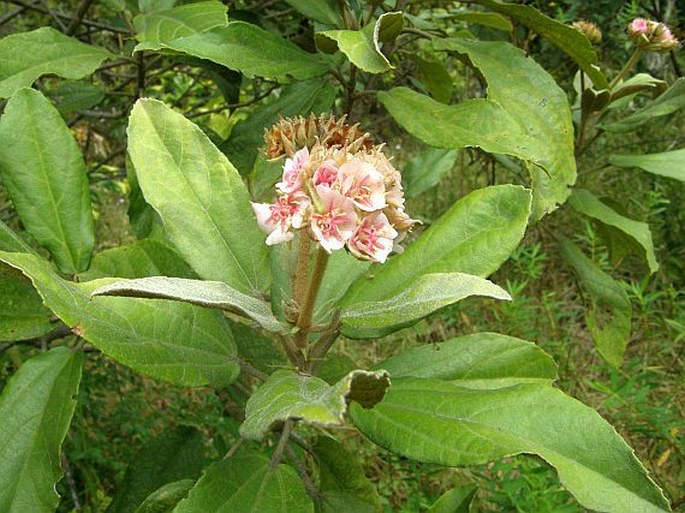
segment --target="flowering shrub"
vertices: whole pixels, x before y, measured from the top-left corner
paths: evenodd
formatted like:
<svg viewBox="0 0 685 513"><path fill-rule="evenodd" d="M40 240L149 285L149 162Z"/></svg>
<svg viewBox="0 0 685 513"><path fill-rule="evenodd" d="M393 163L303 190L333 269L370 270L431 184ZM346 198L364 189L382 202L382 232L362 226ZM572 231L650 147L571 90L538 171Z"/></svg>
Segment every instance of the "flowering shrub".
<svg viewBox="0 0 685 513"><path fill-rule="evenodd" d="M609 242L637 246L651 273L659 269L648 227L575 184L585 149L601 137L629 132L682 107L683 77L669 85L645 74L627 78L643 51L673 51L679 44L664 23L636 18L627 29L637 51L609 81L589 40L600 43L600 30L588 22L565 26L527 5L475 0L488 13L448 1L436 8L420 2L396 2L410 11L388 10L389 2L313 1L257 2L280 25L250 23L260 15L236 10L229 21L226 4L213 0L175 5L173 1L101 2L120 17L112 25L83 18L94 3L84 0L60 33L61 14L32 4L2 16L3 25L28 9L47 10L49 26L0 39L0 97L7 100L0 121L0 177L15 230L0 222L0 341L20 350L5 362L17 371L3 388L0 404L0 512L49 513L59 506L55 486L63 474L74 511L86 495L61 450L76 408L84 359L95 350L150 378L217 393L226 415L214 430L186 428L165 434L131 463L108 510L114 513L246 511L313 513L382 511L379 495L345 441L355 432L388 451L417 462L449 466L480 465L512 455L533 454L556 469L559 480L584 508L624 513L669 511L669 501L622 438L599 414L556 387L557 364L536 344L499 333L473 333L401 350L365 368L333 350L341 337L362 340L384 338L462 300L510 300L509 293L488 279L515 251L532 223L548 223L547 215L564 206L607 227ZM90 185L110 160L86 161L65 118L73 125L83 118L127 119L126 147L112 153L126 168L126 185L109 179L130 193L129 219L137 240L102 252L96 241ZM587 293L586 325L603 359L619 368L631 333L631 305L624 288L566 238L558 246ZM467 193L424 227L405 211L405 197L437 184L466 147L505 162L507 178ZM413 178L406 181L364 128L379 109L428 148L412 160ZM533 41L534 37L505 42L504 34L517 35L520 24L552 42L578 70L574 105L548 72L514 43ZM654 155L609 155L609 162L682 180L682 149ZM151 83L178 66L202 69L174 101L146 98L170 85ZM467 62L486 86L477 97L453 95L453 78ZM456 487L434 504L430 511L469 511L476 490ZM193 87L214 90L211 102L184 116L175 107L193 100ZM635 112L621 112L621 103L644 91L657 97ZM480 22L502 35L482 41L464 30ZM266 158L280 163L274 178L258 156L264 128ZM128 66L124 81L105 94L113 69ZM116 111L91 109L123 97L135 99ZM204 449L211 444L217 454L209 461ZM72 81L97 74L93 84ZM92 37L95 29L113 37Z"/></svg>

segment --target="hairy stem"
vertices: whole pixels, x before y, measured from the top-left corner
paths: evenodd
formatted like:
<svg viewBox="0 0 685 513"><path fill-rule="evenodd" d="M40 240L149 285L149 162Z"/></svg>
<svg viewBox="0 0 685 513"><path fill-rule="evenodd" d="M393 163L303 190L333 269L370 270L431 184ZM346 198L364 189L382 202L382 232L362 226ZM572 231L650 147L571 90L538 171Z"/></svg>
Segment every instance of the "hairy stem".
<svg viewBox="0 0 685 513"><path fill-rule="evenodd" d="M319 248L317 252L314 267L306 292L303 302L301 303L296 325L299 329L295 335L295 342L298 347L306 347L307 343L307 339L312 323L312 316L315 302L329 258L329 254L323 248Z"/></svg>
<svg viewBox="0 0 685 513"><path fill-rule="evenodd" d="M620 80L624 78L625 76L632 68L637 62L643 53L643 48L637 48L623 68L615 78L610 82L609 87L610 90L614 88L618 84Z"/></svg>

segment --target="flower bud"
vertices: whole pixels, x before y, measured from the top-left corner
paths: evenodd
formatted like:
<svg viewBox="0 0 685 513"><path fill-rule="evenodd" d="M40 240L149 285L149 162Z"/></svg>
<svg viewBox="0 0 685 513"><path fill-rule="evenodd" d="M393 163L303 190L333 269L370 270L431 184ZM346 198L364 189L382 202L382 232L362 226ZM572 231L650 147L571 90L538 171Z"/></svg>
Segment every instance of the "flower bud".
<svg viewBox="0 0 685 513"><path fill-rule="evenodd" d="M669 27L663 23L636 17L629 25L627 29L628 35L638 48L648 51L663 53L668 52L679 45L678 39L674 37Z"/></svg>
<svg viewBox="0 0 685 513"><path fill-rule="evenodd" d="M592 44L599 44L602 40L602 34L600 30L596 24L592 22L584 20L578 20L580 21L573 22L572 25L575 29L584 34Z"/></svg>

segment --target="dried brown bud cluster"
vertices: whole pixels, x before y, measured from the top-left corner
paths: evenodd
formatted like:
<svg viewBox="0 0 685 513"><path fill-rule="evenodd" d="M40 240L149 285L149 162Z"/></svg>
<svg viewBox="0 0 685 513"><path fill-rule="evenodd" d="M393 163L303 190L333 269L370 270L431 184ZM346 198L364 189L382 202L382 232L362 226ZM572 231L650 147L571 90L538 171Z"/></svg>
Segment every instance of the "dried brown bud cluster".
<svg viewBox="0 0 685 513"><path fill-rule="evenodd" d="M584 34L592 44L599 44L602 40L602 34L600 30L596 24L592 22L584 20L578 20L580 21L573 22L572 25L575 29Z"/></svg>
<svg viewBox="0 0 685 513"><path fill-rule="evenodd" d="M344 116L337 120L332 116L327 118L323 115L319 117L312 115L307 118L299 117L282 119L265 133L266 153L270 159L276 159L283 156L291 157L300 149L304 147L310 149L316 144L328 148L338 147L352 153L362 150L370 150L373 146L370 134L362 132L357 125L348 125Z"/></svg>

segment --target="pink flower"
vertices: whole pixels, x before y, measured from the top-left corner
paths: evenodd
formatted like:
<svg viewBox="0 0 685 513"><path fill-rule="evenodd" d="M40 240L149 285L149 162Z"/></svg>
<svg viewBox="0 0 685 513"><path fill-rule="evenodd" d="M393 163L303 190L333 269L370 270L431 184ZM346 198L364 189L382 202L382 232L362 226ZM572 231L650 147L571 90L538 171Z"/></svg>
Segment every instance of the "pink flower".
<svg viewBox="0 0 685 513"><path fill-rule="evenodd" d="M650 26L647 20L640 18L636 18L629 24L628 31L631 36L647 35L650 30Z"/></svg>
<svg viewBox="0 0 685 513"><path fill-rule="evenodd" d="M314 173L312 179L315 186L320 185L331 187L337 178L339 173L334 161L330 160L327 160L320 165Z"/></svg>
<svg viewBox="0 0 685 513"><path fill-rule="evenodd" d="M398 232L393 228L385 215L381 212L376 212L369 215L365 216L351 237L347 242L347 246L351 253L358 258L365 259L380 263L384 263L393 248L393 240L398 236Z"/></svg>
<svg viewBox="0 0 685 513"><path fill-rule="evenodd" d="M353 160L342 165L339 169L338 182L340 185L340 190L346 197L350 198L359 209L368 212L379 210L386 206L384 181L383 174L370 164L354 158Z"/></svg>
<svg viewBox="0 0 685 513"><path fill-rule="evenodd" d="M256 215L258 223L263 230L268 234L266 241L266 245L273 245L291 240L294 235L290 228L298 229L303 226L304 220L311 203L309 197L302 192L298 191L288 195L279 197L275 204L257 203L252 203L252 207Z"/></svg>
<svg viewBox="0 0 685 513"><path fill-rule="evenodd" d="M294 154L292 158L286 159L283 170L282 181L276 184L276 188L282 192L287 193L291 193L300 190L302 186L302 173L309 163L310 157L309 152L307 147L303 147Z"/></svg>
<svg viewBox="0 0 685 513"><path fill-rule="evenodd" d="M342 248L355 230L357 222L357 217L353 202L338 191L319 184L315 189L321 201L321 212L313 214L311 218L311 229L316 239L328 253Z"/></svg>

